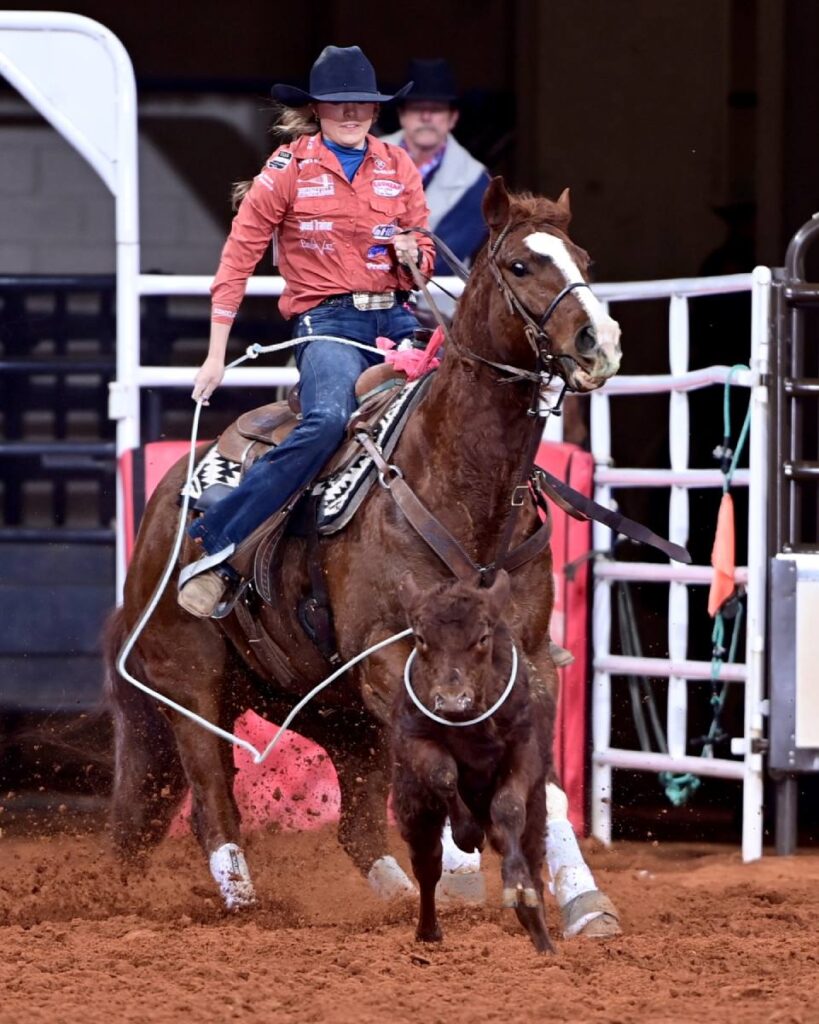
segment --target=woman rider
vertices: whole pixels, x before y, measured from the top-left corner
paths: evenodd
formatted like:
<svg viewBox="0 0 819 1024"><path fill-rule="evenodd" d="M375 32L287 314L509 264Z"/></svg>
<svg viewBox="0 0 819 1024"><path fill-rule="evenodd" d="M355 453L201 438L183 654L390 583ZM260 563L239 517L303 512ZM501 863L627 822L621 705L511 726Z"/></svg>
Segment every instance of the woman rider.
<svg viewBox="0 0 819 1024"><path fill-rule="evenodd" d="M347 420L355 408L354 383L362 371L380 361L374 341L380 335L398 341L411 336L418 323L404 303L414 282L408 265L411 260L429 277L434 263L434 249L427 237L396 233L404 228L427 227L429 214L419 174L407 152L368 134L380 103L404 96L412 82L392 96L379 93L373 67L359 47L326 47L311 69L308 92L284 85L273 86L272 95L289 109L279 123L292 140L276 150L247 189L226 242L212 289L212 321L208 354L194 381L193 399L207 401L223 378L228 337L249 277L274 234L278 232L278 263L286 284L278 306L285 318L297 317L296 336L329 335L352 339L373 347L373 353L337 342L317 340L296 347L303 420L284 443L257 461L234 490L193 523L188 533L203 545L205 555L181 572L179 604L198 618L214 613L234 573L227 561L240 542L312 480L341 442Z"/></svg>

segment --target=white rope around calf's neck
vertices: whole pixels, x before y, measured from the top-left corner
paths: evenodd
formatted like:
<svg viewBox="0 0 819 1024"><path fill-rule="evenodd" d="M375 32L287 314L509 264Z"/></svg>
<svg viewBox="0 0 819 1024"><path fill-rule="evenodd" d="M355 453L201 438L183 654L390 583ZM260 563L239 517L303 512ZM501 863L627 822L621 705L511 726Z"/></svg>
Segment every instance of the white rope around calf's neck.
<svg viewBox="0 0 819 1024"><path fill-rule="evenodd" d="M512 663L509 680L503 692L496 702L491 707L475 718L467 721L452 721L437 715L428 709L420 700L412 688L411 677L411 667L416 654L416 649L412 650L405 664L404 673L404 684L407 692L417 709L421 711L425 716L439 724L452 727L465 727L479 724L496 713L509 696L516 680L518 664L518 657L515 645L512 641Z"/></svg>

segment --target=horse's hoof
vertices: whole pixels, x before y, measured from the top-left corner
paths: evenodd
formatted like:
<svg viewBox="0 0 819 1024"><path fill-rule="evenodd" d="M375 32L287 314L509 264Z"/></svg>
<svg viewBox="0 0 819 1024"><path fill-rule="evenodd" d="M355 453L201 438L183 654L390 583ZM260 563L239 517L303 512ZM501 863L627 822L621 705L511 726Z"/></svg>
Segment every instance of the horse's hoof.
<svg viewBox="0 0 819 1024"><path fill-rule="evenodd" d="M381 898L387 900L416 894L417 890L393 856L385 855L375 861L368 872L367 879L373 892Z"/></svg>
<svg viewBox="0 0 819 1024"><path fill-rule="evenodd" d="M234 893L229 896L225 896L225 906L228 911L236 914L257 909L259 905L259 901L251 884L248 891Z"/></svg>
<svg viewBox="0 0 819 1024"><path fill-rule="evenodd" d="M610 938L622 934L618 911L610 899L599 890L590 890L575 897L561 908L563 924L563 937L568 938L580 936L587 938Z"/></svg>
<svg viewBox="0 0 819 1024"><path fill-rule="evenodd" d="M226 843L212 853L209 860L212 877L218 883L227 911L251 909L257 905L257 899L243 852L235 843Z"/></svg>

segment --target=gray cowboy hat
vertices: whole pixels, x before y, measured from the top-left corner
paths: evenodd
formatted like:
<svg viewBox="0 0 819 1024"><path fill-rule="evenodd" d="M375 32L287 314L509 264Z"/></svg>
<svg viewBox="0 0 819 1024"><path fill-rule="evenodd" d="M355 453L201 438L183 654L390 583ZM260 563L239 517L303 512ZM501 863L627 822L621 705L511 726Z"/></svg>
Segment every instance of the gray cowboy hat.
<svg viewBox="0 0 819 1024"><path fill-rule="evenodd" d="M311 68L308 91L284 84L275 84L271 90L272 96L287 106L302 106L312 101L335 102L386 102L404 97L413 85L410 81L393 95L383 94L378 90L374 68L358 46L344 47L326 46Z"/></svg>

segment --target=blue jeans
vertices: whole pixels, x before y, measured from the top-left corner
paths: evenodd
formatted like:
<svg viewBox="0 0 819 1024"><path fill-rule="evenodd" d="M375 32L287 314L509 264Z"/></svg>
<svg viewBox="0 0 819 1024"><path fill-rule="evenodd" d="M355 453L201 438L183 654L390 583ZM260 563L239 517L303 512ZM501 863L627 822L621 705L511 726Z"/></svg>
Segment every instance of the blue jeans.
<svg viewBox="0 0 819 1024"><path fill-rule="evenodd" d="M316 340L297 346L296 359L300 374L300 399L303 419L283 443L256 461L246 474L238 487L193 523L188 530L190 537L200 538L207 554L215 554L232 544L238 544L281 507L297 492L309 484L340 445L349 418L356 408L354 389L356 379L365 369L382 361L379 355L335 342ZM375 348L375 337L384 336L397 342L411 335L418 325L414 315L399 304L388 310L359 311L353 307L351 297L345 296L313 308L299 317L296 337L325 334L356 340Z"/></svg>

